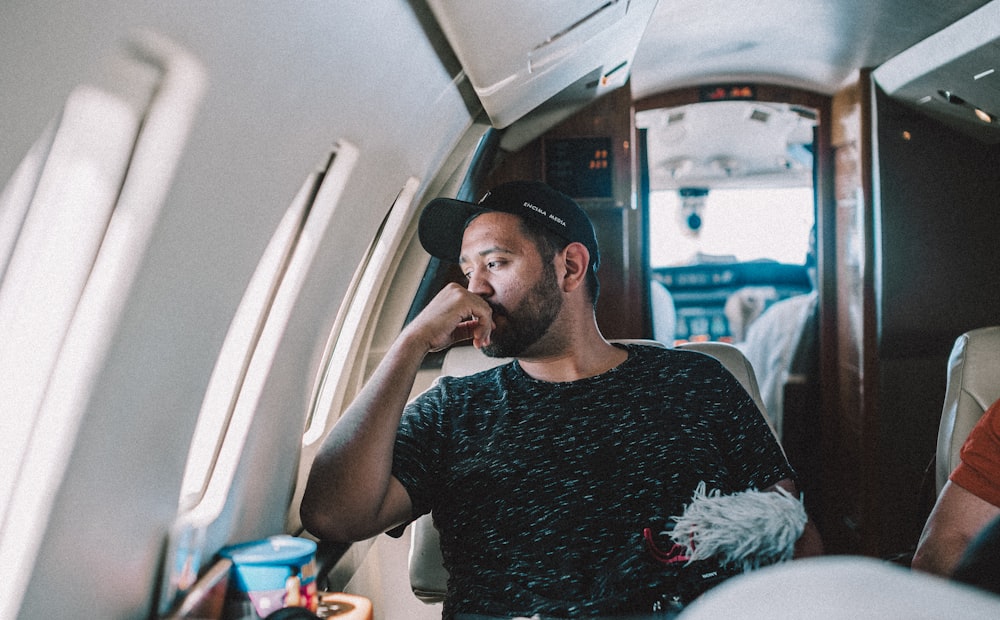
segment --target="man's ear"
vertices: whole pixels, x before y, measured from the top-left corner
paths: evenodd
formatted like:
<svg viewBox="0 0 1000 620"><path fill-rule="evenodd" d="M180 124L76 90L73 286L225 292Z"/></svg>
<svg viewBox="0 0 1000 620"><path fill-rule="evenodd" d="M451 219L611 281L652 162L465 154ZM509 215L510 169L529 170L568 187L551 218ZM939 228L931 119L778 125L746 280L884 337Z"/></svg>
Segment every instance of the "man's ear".
<svg viewBox="0 0 1000 620"><path fill-rule="evenodd" d="M572 242L564 248L562 252L558 255L562 257L565 273L562 286L564 291L569 292L577 288L585 282L586 275L590 260L589 250L580 242Z"/></svg>

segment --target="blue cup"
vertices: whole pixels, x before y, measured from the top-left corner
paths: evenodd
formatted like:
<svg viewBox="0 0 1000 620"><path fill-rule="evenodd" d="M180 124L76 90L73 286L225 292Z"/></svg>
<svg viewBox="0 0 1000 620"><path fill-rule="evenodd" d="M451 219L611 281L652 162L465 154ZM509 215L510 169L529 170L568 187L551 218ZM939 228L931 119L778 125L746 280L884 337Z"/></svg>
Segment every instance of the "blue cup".
<svg viewBox="0 0 1000 620"><path fill-rule="evenodd" d="M280 535L261 540L226 547L220 551L220 556L232 560L232 586L239 597L249 598L257 615L262 619L279 609L286 607L303 607L315 612L318 606L315 560L316 545L313 541L286 535Z"/></svg>

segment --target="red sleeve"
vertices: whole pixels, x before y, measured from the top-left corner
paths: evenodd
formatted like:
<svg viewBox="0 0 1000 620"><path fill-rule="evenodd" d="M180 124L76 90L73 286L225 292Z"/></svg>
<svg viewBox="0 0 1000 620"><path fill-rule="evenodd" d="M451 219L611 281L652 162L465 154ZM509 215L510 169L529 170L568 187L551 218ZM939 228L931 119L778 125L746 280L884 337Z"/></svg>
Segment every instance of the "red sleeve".
<svg viewBox="0 0 1000 620"><path fill-rule="evenodd" d="M1000 506L1000 401L997 401L987 410L970 433L960 451L960 463L950 476L950 480L984 500L996 506Z"/></svg>

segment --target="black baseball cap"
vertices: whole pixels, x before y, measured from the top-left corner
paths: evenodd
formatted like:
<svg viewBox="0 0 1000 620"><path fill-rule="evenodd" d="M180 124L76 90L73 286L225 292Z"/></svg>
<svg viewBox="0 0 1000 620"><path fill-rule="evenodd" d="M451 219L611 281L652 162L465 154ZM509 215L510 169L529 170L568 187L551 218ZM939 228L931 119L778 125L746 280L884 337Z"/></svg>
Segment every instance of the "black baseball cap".
<svg viewBox="0 0 1000 620"><path fill-rule="evenodd" d="M449 198L436 198L429 202L421 215L417 234L424 249L433 256L451 262L458 262L465 228L472 217L483 213L495 211L513 214L543 226L569 242L581 242L590 252L590 267L596 271L600 261L599 251L595 232L591 220L583 210L573 199L542 182L536 181L513 181L495 187L484 196L478 204Z"/></svg>

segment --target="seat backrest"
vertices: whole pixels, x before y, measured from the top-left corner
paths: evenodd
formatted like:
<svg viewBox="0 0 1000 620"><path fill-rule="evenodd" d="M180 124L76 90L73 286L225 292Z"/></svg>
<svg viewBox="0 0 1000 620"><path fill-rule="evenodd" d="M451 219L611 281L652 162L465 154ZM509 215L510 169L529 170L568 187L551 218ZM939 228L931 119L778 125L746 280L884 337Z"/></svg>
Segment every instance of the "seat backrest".
<svg viewBox="0 0 1000 620"><path fill-rule="evenodd" d="M936 487L938 494L959 461L959 452L967 436L987 408L1000 397L1000 325L966 332L956 339L948 363L947 385L937 442L936 465Z"/></svg>
<svg viewBox="0 0 1000 620"><path fill-rule="evenodd" d="M869 620L906 617L933 618L1000 618L1000 597L988 592L923 572L910 570L892 562L856 555L827 555L780 563L735 576L700 596L684 609L680 617L686 620L748 620L762 618L773 620L796 620L802 618Z"/></svg>
<svg viewBox="0 0 1000 620"><path fill-rule="evenodd" d="M441 376L454 376L458 377L471 375L509 362L512 358L499 358L489 357L473 346L454 346L446 352L442 363Z"/></svg>
<svg viewBox="0 0 1000 620"><path fill-rule="evenodd" d="M426 603L440 602L445 598L448 573L444 567L441 555L439 534L433 524L432 517L428 514L420 517L413 522L411 530L411 544L409 556L409 572L411 587L416 597ZM739 349L729 344L717 342L682 343L678 348L690 349L716 358L734 375L751 395L766 417L753 368ZM488 358L472 346L454 347L446 353L442 366L442 375L464 376L502 364L510 360L502 358ZM653 340L613 340L617 343L645 344L663 347L663 343Z"/></svg>
<svg viewBox="0 0 1000 620"><path fill-rule="evenodd" d="M672 347L675 337L676 331L676 309L672 295L665 285L661 282L656 280L650 280L650 299L653 339Z"/></svg>

